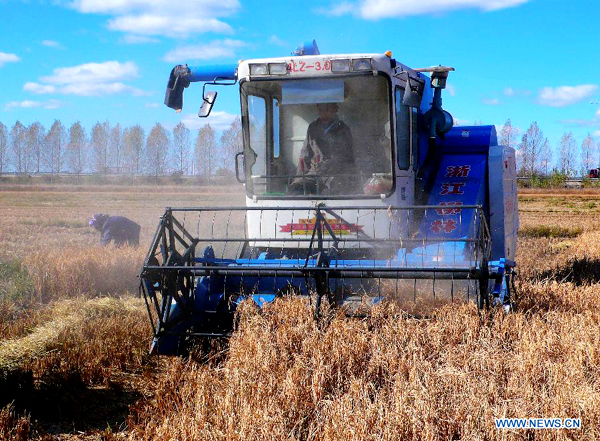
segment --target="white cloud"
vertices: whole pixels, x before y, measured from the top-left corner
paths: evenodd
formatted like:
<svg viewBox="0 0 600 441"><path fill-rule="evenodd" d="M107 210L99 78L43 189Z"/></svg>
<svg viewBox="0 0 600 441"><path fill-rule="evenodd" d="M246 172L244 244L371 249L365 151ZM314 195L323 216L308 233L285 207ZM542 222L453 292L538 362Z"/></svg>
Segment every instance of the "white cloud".
<svg viewBox="0 0 600 441"><path fill-rule="evenodd" d="M138 77L138 66L132 62L121 63L117 61L109 61L102 63L89 63L71 67L58 68L53 70L53 75L40 78L41 83L29 82L24 85L23 90L37 94L46 94L57 93L69 95L93 96L129 93L137 96L148 95L148 93L122 82Z"/></svg>
<svg viewBox="0 0 600 441"><path fill-rule="evenodd" d="M289 47L290 45L286 42L282 40L277 36L276 35L272 35L269 39L269 43L270 43L277 46L284 47Z"/></svg>
<svg viewBox="0 0 600 441"><path fill-rule="evenodd" d="M14 54L8 53L0 52L0 67L7 63L14 62L19 62L21 58Z"/></svg>
<svg viewBox="0 0 600 441"><path fill-rule="evenodd" d="M325 15L335 16L339 16L354 13L356 13L357 9L359 6L353 3L345 1L343 1L336 4L332 4L329 8L318 8L317 11L318 12Z"/></svg>
<svg viewBox="0 0 600 441"><path fill-rule="evenodd" d="M218 132L228 129L237 116L237 115L222 111L212 111L208 118L200 118L195 114L189 114L183 117L182 121L189 130L198 130L208 124L209 124Z"/></svg>
<svg viewBox="0 0 600 441"><path fill-rule="evenodd" d="M62 44L56 41L50 40L45 40L40 43L44 46L50 47L58 49L64 50L65 48Z"/></svg>
<svg viewBox="0 0 600 441"><path fill-rule="evenodd" d="M24 92L25 91L30 92L37 94L46 94L55 93L56 91L56 87L51 85L43 85L38 83L32 82L27 82L23 87Z"/></svg>
<svg viewBox="0 0 600 441"><path fill-rule="evenodd" d="M120 40L123 42L127 44L137 44L154 43L158 43L160 40L156 38L146 36L138 35L127 34Z"/></svg>
<svg viewBox="0 0 600 441"><path fill-rule="evenodd" d="M405 0L401 1L395 0L359 0L354 2L343 1L334 4L328 9L320 8L319 12L329 15L337 16L349 14L353 14L365 19L376 20L384 18L412 16L418 15L435 14L457 10L468 9L476 9L484 11L492 11L517 6L526 3L531 0Z"/></svg>
<svg viewBox="0 0 600 441"><path fill-rule="evenodd" d="M229 33L233 32L232 28L222 21L212 18L177 16L140 15L142 16L124 16L109 20L108 27L112 30L127 32L134 34L159 36L160 35L175 38L179 38L202 32Z"/></svg>
<svg viewBox="0 0 600 441"><path fill-rule="evenodd" d="M456 89L454 85L452 84L448 84L446 88L447 92L448 92L449 96L453 97L456 96Z"/></svg>
<svg viewBox="0 0 600 441"><path fill-rule="evenodd" d="M146 103L145 107L148 108L156 108L160 106L158 105L160 104L152 102L154 103Z"/></svg>
<svg viewBox="0 0 600 441"><path fill-rule="evenodd" d="M52 99L45 101L31 101L33 100L14 101L10 102L5 105L5 109L22 108L33 108L56 109L61 107L64 105L60 101Z"/></svg>
<svg viewBox="0 0 600 441"><path fill-rule="evenodd" d="M529 96L531 95L531 91L527 90L515 89L511 87L505 87L503 91L504 96L511 97L525 96Z"/></svg>
<svg viewBox="0 0 600 441"><path fill-rule="evenodd" d="M500 105L502 103L496 98L485 98L482 100L484 104L494 106Z"/></svg>
<svg viewBox="0 0 600 441"><path fill-rule="evenodd" d="M562 86L554 88L550 87L545 87L540 90L538 97L538 103L545 106L558 107L565 107L579 102L590 97L598 89L598 85L579 85L577 86Z"/></svg>
<svg viewBox="0 0 600 441"><path fill-rule="evenodd" d="M593 134L594 137L599 138L600 138L600 130L596 130Z"/></svg>
<svg viewBox="0 0 600 441"><path fill-rule="evenodd" d="M54 69L53 75L40 78L42 82L53 84L62 84L85 83L104 83L119 80L134 78L139 76L137 65L132 62L127 62L123 63L116 61L109 61L101 63L88 63L71 67L58 68Z"/></svg>
<svg viewBox="0 0 600 441"><path fill-rule="evenodd" d="M185 62L193 60L208 60L218 58L230 58L235 57L235 50L239 48L247 46L247 44L239 40L225 39L226 40L215 41L205 44L201 44L181 46L174 49L167 53L163 58L166 62Z"/></svg>
<svg viewBox="0 0 600 441"><path fill-rule="evenodd" d="M466 126L471 125L471 121L469 120L465 120L457 118L453 118L453 122L454 126Z"/></svg>
<svg viewBox="0 0 600 441"><path fill-rule="evenodd" d="M598 109L597 110L595 116L596 118L600 118L600 108Z"/></svg>
<svg viewBox="0 0 600 441"><path fill-rule="evenodd" d="M593 118L595 119L570 119L560 120L559 122L566 125L581 127L600 127L600 120Z"/></svg>
<svg viewBox="0 0 600 441"><path fill-rule="evenodd" d="M75 0L69 5L80 12L85 13L112 15L108 22L108 28L112 30L126 32L132 35L155 36L165 36L175 38L181 38L186 36L208 32L227 33L232 33L231 27L218 18L231 16L241 8L238 0L190 0L186 2L175 2L168 0Z"/></svg>

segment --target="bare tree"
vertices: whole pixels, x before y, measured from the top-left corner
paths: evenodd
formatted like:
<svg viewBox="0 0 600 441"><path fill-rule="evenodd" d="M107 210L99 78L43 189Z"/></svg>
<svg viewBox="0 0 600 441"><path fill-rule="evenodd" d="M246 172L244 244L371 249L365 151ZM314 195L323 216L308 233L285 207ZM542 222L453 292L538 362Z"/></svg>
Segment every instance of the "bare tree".
<svg viewBox="0 0 600 441"><path fill-rule="evenodd" d="M109 161L116 169L118 174L121 172L122 160L122 134L121 127L118 122L110 131L109 142Z"/></svg>
<svg viewBox="0 0 600 441"><path fill-rule="evenodd" d="M208 179L214 174L216 161L216 137L214 129L208 123L198 131L195 143L195 149L194 154L195 154L197 174L206 176Z"/></svg>
<svg viewBox="0 0 600 441"><path fill-rule="evenodd" d="M596 144L593 138L589 132L587 136L583 141L581 145L581 164L582 168L583 176L586 176L589 170L593 168L596 162L596 156L595 152Z"/></svg>
<svg viewBox="0 0 600 441"><path fill-rule="evenodd" d="M220 139L223 158L223 163L222 167L225 169L233 169L235 166L235 155L243 149L242 140L242 133L241 120L239 116L237 116L228 129L224 131Z"/></svg>
<svg viewBox="0 0 600 441"><path fill-rule="evenodd" d="M534 121L530 126L526 133L523 136L519 148L520 153L523 163L523 171L530 176L532 176L541 169L542 156L541 154L545 139L536 121Z"/></svg>
<svg viewBox="0 0 600 441"><path fill-rule="evenodd" d="M61 171L64 161L66 146L66 132L60 120L55 120L48 133L46 136L46 162L52 175L53 176Z"/></svg>
<svg viewBox="0 0 600 441"><path fill-rule="evenodd" d="M156 176L166 172L167 168L167 160L169 149L169 137L167 131L160 123L156 123L152 129L147 139L146 146L146 153L148 169L148 172Z"/></svg>
<svg viewBox="0 0 600 441"><path fill-rule="evenodd" d="M507 146L507 147L516 148L517 144L516 140L519 135L519 131L518 128L514 127L510 119L507 119L501 130L500 135L500 145Z"/></svg>
<svg viewBox="0 0 600 441"><path fill-rule="evenodd" d="M29 158L26 149L26 128L17 120L10 131L10 145L13 158L14 168L17 173L27 173L29 170Z"/></svg>
<svg viewBox="0 0 600 441"><path fill-rule="evenodd" d="M68 165L71 172L79 174L83 172L85 167L87 151L86 148L86 138L85 131L80 122L78 120L76 123L72 124L69 130L69 143L67 147L68 151Z"/></svg>
<svg viewBox="0 0 600 441"><path fill-rule="evenodd" d="M98 122L93 126L91 134L91 145L94 162L94 168L96 172L102 173L106 173L108 166L108 148L109 126L108 122L100 123Z"/></svg>
<svg viewBox="0 0 600 441"><path fill-rule="evenodd" d="M559 148L559 158L558 167L561 172L567 175L572 174L575 169L575 161L577 146L577 144L572 133L572 132L565 133L561 137Z"/></svg>
<svg viewBox="0 0 600 441"><path fill-rule="evenodd" d="M190 131L186 127L184 123L180 122L173 130L173 155L179 171L183 174L187 172L187 166L190 149Z"/></svg>
<svg viewBox="0 0 600 441"><path fill-rule="evenodd" d="M524 169L523 164L522 152L520 152L517 148L517 138L519 134L519 130L513 126L511 120L507 119L500 132L500 145L501 145L517 149L516 153L516 164L519 174L522 174Z"/></svg>
<svg viewBox="0 0 600 441"><path fill-rule="evenodd" d="M8 167L8 129L4 124L0 122L0 174L5 173Z"/></svg>
<svg viewBox="0 0 600 441"><path fill-rule="evenodd" d="M126 129L123 135L123 154L124 162L127 166L132 174L140 174L142 171L142 167L141 160L143 156L144 138L144 131L140 125L136 125Z"/></svg>
<svg viewBox="0 0 600 441"><path fill-rule="evenodd" d="M551 163L552 159L552 150L548 138L544 138L540 152L540 166L543 171L544 175L548 176L548 169Z"/></svg>
<svg viewBox="0 0 600 441"><path fill-rule="evenodd" d="M42 164L44 158L45 138L45 129L39 122L35 122L28 127L26 136L27 150L33 163L36 173L40 173Z"/></svg>

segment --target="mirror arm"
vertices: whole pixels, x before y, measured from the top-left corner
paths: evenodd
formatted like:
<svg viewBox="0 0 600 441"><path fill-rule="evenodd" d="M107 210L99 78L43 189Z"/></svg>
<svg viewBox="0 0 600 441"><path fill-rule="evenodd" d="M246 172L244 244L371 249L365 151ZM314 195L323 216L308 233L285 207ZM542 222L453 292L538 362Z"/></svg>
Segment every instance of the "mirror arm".
<svg viewBox="0 0 600 441"><path fill-rule="evenodd" d="M175 66L172 70L170 74L165 94L165 105L181 113L183 105L183 91L193 82L206 82L217 85L232 85L237 83L237 64L212 66L190 66L185 64Z"/></svg>

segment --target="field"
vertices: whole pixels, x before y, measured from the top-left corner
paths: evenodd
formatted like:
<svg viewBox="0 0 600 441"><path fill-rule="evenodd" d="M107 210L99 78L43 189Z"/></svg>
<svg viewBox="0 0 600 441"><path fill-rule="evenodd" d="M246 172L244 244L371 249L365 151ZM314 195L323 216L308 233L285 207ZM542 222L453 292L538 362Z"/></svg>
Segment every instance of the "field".
<svg viewBox="0 0 600 441"><path fill-rule="evenodd" d="M600 192L596 190L522 190L519 197L521 226L518 253L519 272L515 312L508 314L480 313L474 305L451 305L436 309L426 318L416 319L393 305L379 306L368 319L350 319L331 311L324 326L317 326L307 303L286 297L260 312L246 303L239 315L239 328L230 341L184 360L147 356L151 333L144 302L137 297L137 274L164 206L242 205L243 195L238 187L146 187L6 185L0 187L2 222L0 226L0 439L441 439L557 439L600 439ZM86 225L92 213L122 214L142 224L141 248L99 248L97 233ZM581 418L581 430L497 430L493 422L496 417L536 417Z"/></svg>

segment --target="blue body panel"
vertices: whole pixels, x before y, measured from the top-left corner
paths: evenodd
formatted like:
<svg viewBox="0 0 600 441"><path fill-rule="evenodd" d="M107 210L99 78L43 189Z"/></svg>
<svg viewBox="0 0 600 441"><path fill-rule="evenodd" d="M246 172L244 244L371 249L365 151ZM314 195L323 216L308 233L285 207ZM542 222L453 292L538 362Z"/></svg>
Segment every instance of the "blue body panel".
<svg viewBox="0 0 600 441"><path fill-rule="evenodd" d="M218 79L221 80L225 79L228 80L236 80L236 76L237 64L232 64L225 65L199 66L189 66L190 74L188 78L190 82L208 81L211 82Z"/></svg>
<svg viewBox="0 0 600 441"><path fill-rule="evenodd" d="M479 223L475 216L481 215L477 210L459 208L468 205L479 205L487 209L487 179L488 153L491 141L495 143L495 128L491 126L477 126L473 127L454 127L438 143L438 155L437 170L431 170L435 175L426 205L441 207L437 209L428 209L422 217L416 237L440 242L407 250L404 257L406 266L473 266L477 262L477 257L467 239L475 239L479 233Z"/></svg>
<svg viewBox="0 0 600 441"><path fill-rule="evenodd" d="M438 144L444 152L461 153L470 154L477 153L488 154L490 146L497 146L497 138L495 126L464 126L462 127L454 127L439 140Z"/></svg>

